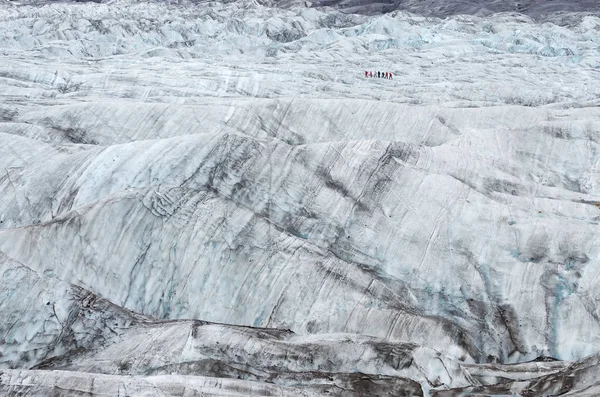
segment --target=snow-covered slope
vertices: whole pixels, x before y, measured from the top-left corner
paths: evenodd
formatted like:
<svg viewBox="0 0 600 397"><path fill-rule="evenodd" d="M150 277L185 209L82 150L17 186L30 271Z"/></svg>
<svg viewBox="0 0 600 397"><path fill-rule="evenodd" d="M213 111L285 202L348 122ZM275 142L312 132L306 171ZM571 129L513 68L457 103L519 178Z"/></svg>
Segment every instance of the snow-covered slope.
<svg viewBox="0 0 600 397"><path fill-rule="evenodd" d="M114 390L171 395L179 390L216 395L299 395L381 395L420 394L542 390L548 376L582 378L566 389L578 390L598 366L587 365L600 351L599 283L600 159L600 18L576 15L571 25L540 24L518 13L436 19L396 12L374 17L312 8L272 8L249 2L176 5L118 1L109 4L0 5L0 169L0 316L0 365L0 391L43 395L51 390L96 393L77 378ZM393 71L394 80L363 78L365 70ZM544 356L567 361L526 363Z"/></svg>

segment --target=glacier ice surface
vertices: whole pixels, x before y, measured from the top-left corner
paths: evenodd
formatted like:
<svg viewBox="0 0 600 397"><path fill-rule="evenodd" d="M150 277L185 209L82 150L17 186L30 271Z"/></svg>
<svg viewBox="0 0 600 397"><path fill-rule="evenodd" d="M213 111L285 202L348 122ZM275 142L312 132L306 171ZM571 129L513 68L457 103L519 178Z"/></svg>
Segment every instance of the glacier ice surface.
<svg viewBox="0 0 600 397"><path fill-rule="evenodd" d="M396 395L545 394L594 395L600 375L599 259L600 183L600 18L585 4L569 13L537 12L523 1L524 9L494 14L425 16L399 11L373 15L359 8L308 7L304 4L244 1L183 4L120 0L107 3L0 3L0 284L0 392L5 394L178 395ZM364 79L364 70L393 71L394 80Z"/></svg>

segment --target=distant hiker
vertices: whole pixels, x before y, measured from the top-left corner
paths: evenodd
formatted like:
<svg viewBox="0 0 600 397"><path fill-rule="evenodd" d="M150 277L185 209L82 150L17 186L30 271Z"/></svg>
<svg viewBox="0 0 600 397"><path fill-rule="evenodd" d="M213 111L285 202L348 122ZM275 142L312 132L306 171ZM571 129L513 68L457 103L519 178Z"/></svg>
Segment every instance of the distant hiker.
<svg viewBox="0 0 600 397"><path fill-rule="evenodd" d="M390 71L389 75L389 79L392 79L393 77L392 73Z"/></svg>
<svg viewBox="0 0 600 397"><path fill-rule="evenodd" d="M365 71L365 78L367 78L369 73L367 72L369 71Z"/></svg>
<svg viewBox="0 0 600 397"><path fill-rule="evenodd" d="M373 75L372 71L370 72L369 73L369 77L371 77L372 79Z"/></svg>
<svg viewBox="0 0 600 397"><path fill-rule="evenodd" d="M388 76L388 72L385 72L385 77L387 80Z"/></svg>
<svg viewBox="0 0 600 397"><path fill-rule="evenodd" d="M381 76L380 77L380 73L379 70L377 73L377 77L380 78Z"/></svg>

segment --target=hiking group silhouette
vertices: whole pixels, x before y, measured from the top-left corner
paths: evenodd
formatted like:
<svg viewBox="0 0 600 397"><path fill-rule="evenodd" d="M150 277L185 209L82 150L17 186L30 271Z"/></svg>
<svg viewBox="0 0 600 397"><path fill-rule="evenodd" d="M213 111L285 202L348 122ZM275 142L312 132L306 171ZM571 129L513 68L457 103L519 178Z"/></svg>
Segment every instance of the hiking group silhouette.
<svg viewBox="0 0 600 397"><path fill-rule="evenodd" d="M390 72L381 72L379 71L375 72L369 71L365 71L365 77L370 78L380 78L391 79L393 78L393 74Z"/></svg>

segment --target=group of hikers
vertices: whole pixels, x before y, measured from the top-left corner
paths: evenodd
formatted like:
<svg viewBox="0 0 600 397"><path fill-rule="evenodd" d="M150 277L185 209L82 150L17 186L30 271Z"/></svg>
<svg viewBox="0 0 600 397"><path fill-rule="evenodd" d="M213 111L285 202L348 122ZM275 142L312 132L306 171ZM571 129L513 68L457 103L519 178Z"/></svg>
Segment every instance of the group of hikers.
<svg viewBox="0 0 600 397"><path fill-rule="evenodd" d="M379 72L365 71L365 77L368 78L372 78L374 77L379 78L392 79L393 77L392 73L390 72Z"/></svg>

